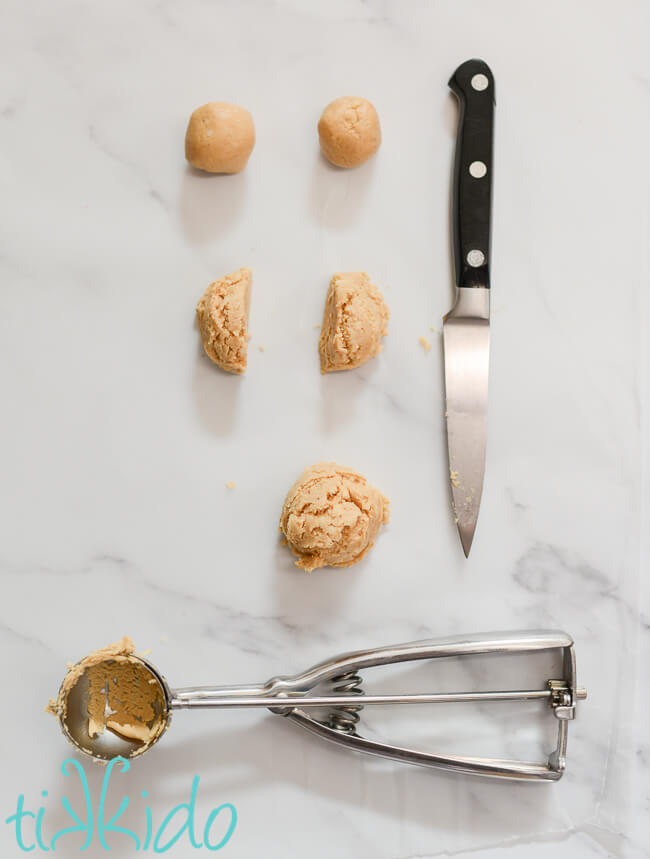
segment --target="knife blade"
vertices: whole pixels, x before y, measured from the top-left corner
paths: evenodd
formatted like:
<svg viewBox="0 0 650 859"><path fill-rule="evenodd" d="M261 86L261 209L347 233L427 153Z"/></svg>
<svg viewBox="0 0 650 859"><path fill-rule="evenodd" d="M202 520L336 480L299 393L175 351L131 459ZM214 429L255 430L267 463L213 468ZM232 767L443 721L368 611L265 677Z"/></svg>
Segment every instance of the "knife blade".
<svg viewBox="0 0 650 859"><path fill-rule="evenodd" d="M459 66L448 83L459 101L459 118L454 163L452 199L452 232L456 286L456 301L443 321L443 346L445 375L446 421L452 506L464 554L468 558L475 532L483 487L486 454L487 428L490 316L490 236L494 97L494 79L488 64L473 58Z"/></svg>

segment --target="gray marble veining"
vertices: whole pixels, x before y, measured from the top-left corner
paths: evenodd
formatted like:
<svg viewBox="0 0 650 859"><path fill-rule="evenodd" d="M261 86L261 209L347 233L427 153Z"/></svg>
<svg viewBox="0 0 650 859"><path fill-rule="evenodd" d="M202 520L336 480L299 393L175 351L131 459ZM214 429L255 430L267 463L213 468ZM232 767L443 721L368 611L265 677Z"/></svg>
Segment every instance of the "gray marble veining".
<svg viewBox="0 0 650 859"><path fill-rule="evenodd" d="M183 800L193 773L201 775L204 809L229 800L240 812L238 829L227 849L232 856L293 856L403 859L453 856L650 857L650 746L648 740L650 618L648 499L649 313L647 282L648 180L642 169L648 135L647 8L635 1L551 4L318 0L54 4L41 0L6 0L0 36L4 69L0 82L0 377L2 386L0 628L5 689L17 706L3 714L0 808L10 815L20 791L35 805L44 789L54 804L69 785L59 770L68 749L43 709L67 662L128 632L174 683L245 682L299 669L341 650L442 634L551 625L566 629L576 638L579 679L590 692L569 735L568 774L555 786L502 785L360 759L323 745L265 714L205 714L177 719L174 731L121 781L122 791L149 790L154 816ZM450 509L443 420L440 326L452 296L448 201L456 116L445 82L459 62L476 54L491 63L497 82L493 251L494 304L487 477L471 560L462 558ZM278 539L277 524L284 493L304 465L331 458L361 470L391 499L392 520L370 555L355 568L300 574ZM321 378L316 355L326 285L334 270L369 270L392 310L382 356L357 372ZM226 378L201 355L192 313L207 282L244 264L254 269L249 370L245 378ZM254 114L258 141L246 171L238 177L202 177L183 162L183 134L192 108L216 99L241 102ZM346 93L368 96L378 107L385 139L376 159L356 172L333 171L319 156L315 125L325 103ZM520 751L516 714L484 709L447 723L395 726L429 744L452 742L456 726L473 742ZM466 666L457 678L471 684L483 679L482 666ZM9 826L0 829L3 856L16 849ZM59 808L45 827L67 823ZM114 856L133 855L115 841ZM96 791L102 773L88 775Z"/></svg>

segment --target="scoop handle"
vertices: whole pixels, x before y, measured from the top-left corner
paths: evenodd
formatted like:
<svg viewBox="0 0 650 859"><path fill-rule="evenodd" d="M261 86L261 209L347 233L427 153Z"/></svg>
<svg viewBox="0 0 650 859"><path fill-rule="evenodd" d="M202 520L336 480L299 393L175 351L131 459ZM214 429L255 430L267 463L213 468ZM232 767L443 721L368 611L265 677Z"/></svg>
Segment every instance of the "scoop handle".
<svg viewBox="0 0 650 859"><path fill-rule="evenodd" d="M476 703L533 700L550 700L552 695L549 688L539 689L463 692L378 695L325 695L315 696L309 695L279 696L240 696L234 689L232 696L218 695L212 697L210 688L206 687L192 690L182 690L182 696L172 695L170 706L174 709L217 709L240 708L270 709L280 711L287 715L295 708L312 708L379 705L457 703Z"/></svg>
<svg viewBox="0 0 650 859"><path fill-rule="evenodd" d="M348 705L370 702L370 697L389 699L374 703L408 703L405 698L419 699L420 703L435 703L451 697L446 695L405 696L310 696L306 695L318 685L343 675L379 666L420 660L494 653L519 653L572 647L573 641L567 633L556 630L540 630L463 635L439 639L430 639L344 653L317 664L296 675L273 677L265 683L226 687L189 687L170 691L170 704L171 708L226 707L257 707L282 708L294 706L321 706L325 697L328 705ZM515 698L528 697L547 697L547 693L540 690L526 690L511 693ZM476 693L458 693L466 701ZM491 696L502 693L484 693Z"/></svg>
<svg viewBox="0 0 650 859"><path fill-rule="evenodd" d="M449 81L450 88L458 98L460 107L454 165L452 199L452 228L456 285L460 288L490 288L490 254L491 208L494 96L494 78L489 66L481 59L471 59L459 66Z"/></svg>

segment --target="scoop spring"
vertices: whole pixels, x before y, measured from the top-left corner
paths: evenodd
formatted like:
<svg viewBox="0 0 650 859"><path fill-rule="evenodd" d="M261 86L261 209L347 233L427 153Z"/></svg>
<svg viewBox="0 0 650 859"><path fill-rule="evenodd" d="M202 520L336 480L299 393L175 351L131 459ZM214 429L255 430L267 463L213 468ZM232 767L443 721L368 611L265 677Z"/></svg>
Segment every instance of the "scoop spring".
<svg viewBox="0 0 650 859"><path fill-rule="evenodd" d="M355 734L357 725L360 719L360 712L364 707L360 705L336 706L330 713L328 719L329 726L338 731L349 734ZM339 695L354 695L363 696L362 679L358 673L350 671L333 677L331 683L333 693Z"/></svg>

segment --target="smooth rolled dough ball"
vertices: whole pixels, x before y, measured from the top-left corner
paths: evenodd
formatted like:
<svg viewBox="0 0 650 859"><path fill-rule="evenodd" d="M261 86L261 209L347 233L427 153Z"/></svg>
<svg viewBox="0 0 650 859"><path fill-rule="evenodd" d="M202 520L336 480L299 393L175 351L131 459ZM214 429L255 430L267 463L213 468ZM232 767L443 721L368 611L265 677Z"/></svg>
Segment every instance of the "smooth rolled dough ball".
<svg viewBox="0 0 650 859"><path fill-rule="evenodd" d="M238 374L244 374L247 365L248 321L252 273L247 267L241 269L214 282L208 287L198 303L196 310L199 329L205 352L211 360L224 370Z"/></svg>
<svg viewBox="0 0 650 859"><path fill-rule="evenodd" d="M370 550L382 525L389 521L389 501L360 474L331 462L322 462L307 468L287 494L282 510L280 526L288 545L297 557L296 565L308 572L324 566L346 567L356 563Z"/></svg>
<svg viewBox="0 0 650 859"><path fill-rule="evenodd" d="M319 344L319 348L322 373L355 368L377 355L382 349L381 338L387 334L387 324L390 314L379 289L371 282L367 272L349 272L336 274L332 277L327 294Z"/></svg>
<svg viewBox="0 0 650 859"><path fill-rule="evenodd" d="M232 174L240 172L246 165L255 143L255 130L251 113L242 106L221 102L212 102L197 108L191 115L187 129L185 141L185 152L187 161L194 167L208 172Z"/></svg>
<svg viewBox="0 0 650 859"><path fill-rule="evenodd" d="M339 167L354 167L363 163L376 153L381 143L381 131L378 114L373 104L364 98L345 96L332 101L324 110L318 124L319 141L323 153L330 162Z"/></svg>

